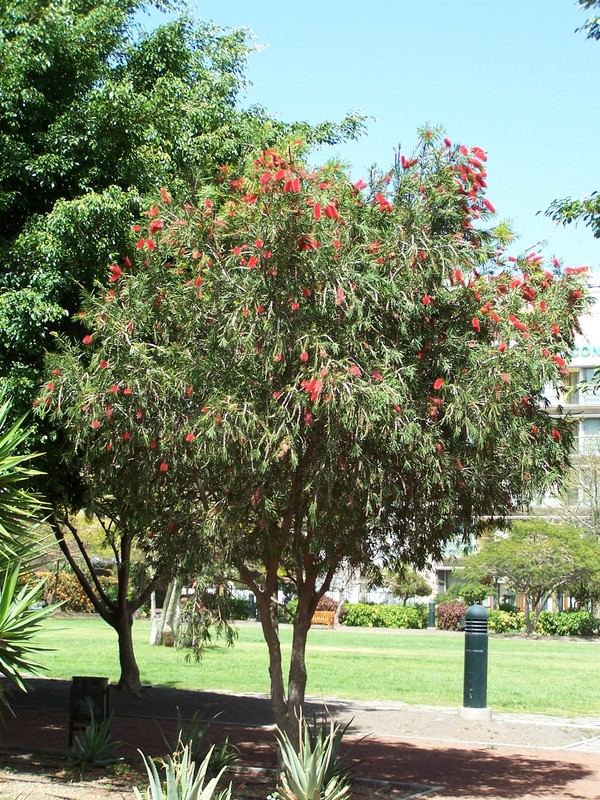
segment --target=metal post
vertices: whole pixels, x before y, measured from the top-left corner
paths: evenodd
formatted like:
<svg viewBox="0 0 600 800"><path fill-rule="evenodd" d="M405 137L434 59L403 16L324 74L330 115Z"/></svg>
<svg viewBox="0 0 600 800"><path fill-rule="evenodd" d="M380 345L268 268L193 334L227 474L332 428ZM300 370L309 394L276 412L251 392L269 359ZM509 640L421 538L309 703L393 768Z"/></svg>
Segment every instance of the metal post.
<svg viewBox="0 0 600 800"><path fill-rule="evenodd" d="M73 676L70 694L69 721L69 747L73 742L74 732L84 730L90 725L93 713L95 726L99 727L110 718L110 688L106 677Z"/></svg>
<svg viewBox="0 0 600 800"><path fill-rule="evenodd" d="M248 597L248 620L256 621L257 617L256 612L257 608L255 595L251 592L249 592Z"/></svg>
<svg viewBox="0 0 600 800"><path fill-rule="evenodd" d="M491 720L492 714L491 708L487 707L487 675L488 653L488 611L480 605L473 605L467 611L465 617L465 645L463 707L459 711L461 717L469 719Z"/></svg>
<svg viewBox="0 0 600 800"><path fill-rule="evenodd" d="M428 624L428 628L435 628L435 601L430 601L428 605L429 617Z"/></svg>

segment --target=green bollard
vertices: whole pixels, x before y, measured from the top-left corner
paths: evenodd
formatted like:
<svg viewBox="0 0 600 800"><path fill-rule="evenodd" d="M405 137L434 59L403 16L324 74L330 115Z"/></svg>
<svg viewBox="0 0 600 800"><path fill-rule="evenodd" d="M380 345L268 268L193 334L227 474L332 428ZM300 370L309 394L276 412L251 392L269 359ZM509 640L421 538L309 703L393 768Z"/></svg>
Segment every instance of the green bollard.
<svg viewBox="0 0 600 800"><path fill-rule="evenodd" d="M435 628L435 601L430 601L428 605L428 628L432 629Z"/></svg>
<svg viewBox="0 0 600 800"><path fill-rule="evenodd" d="M462 718L491 720L491 709L487 707L487 675L488 653L488 611L480 605L473 605L467 611L465 617L465 650L464 673L463 706L461 713Z"/></svg>

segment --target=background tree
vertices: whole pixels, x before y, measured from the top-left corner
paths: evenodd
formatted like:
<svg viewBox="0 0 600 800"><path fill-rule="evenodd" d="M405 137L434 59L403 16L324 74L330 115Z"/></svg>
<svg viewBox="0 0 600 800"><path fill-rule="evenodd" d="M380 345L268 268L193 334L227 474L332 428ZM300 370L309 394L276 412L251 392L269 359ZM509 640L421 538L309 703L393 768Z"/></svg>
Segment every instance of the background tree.
<svg viewBox="0 0 600 800"><path fill-rule="evenodd" d="M231 162L289 127L268 118L263 109L238 110L237 102L244 85L244 68L251 46L244 31L222 31L211 23L195 23L183 16L141 35L133 18L149 5L167 9L178 3L139 0L7 0L0 10L0 343L0 374L9 384L17 415L29 410L37 387L45 349L52 349L54 331L73 332L73 315L79 308L81 287L91 289L96 279L105 280L106 263L126 251L127 231L139 214L141 196L158 191L159 186L193 187L200 175L213 175L220 163ZM339 125L294 125L302 135L324 143L357 133L361 121L351 116Z"/></svg>
<svg viewBox="0 0 600 800"><path fill-rule="evenodd" d="M68 346L50 364L52 378L39 400L83 460L88 491L132 511L128 526L150 558L209 545L237 567L242 580L257 597L270 660L271 696L277 724L295 738L306 687L305 651L311 616L337 569L391 559L421 564L461 530L467 538L498 522L546 488L558 483L567 463L570 426L544 413L544 387L560 382L585 298L579 270L547 271L534 253L516 267L503 256L504 225L488 232L479 226L494 210L484 195L486 154L480 149L454 146L437 131L423 130L414 156L400 156L390 171L353 184L339 163L312 170L305 162L298 140L258 154L243 167L223 165L220 182L208 182L184 204L173 204L166 190L136 232L127 257L109 266L113 287L88 298L81 347ZM281 569L295 585L298 603L287 686L274 609ZM265 580L255 580L257 564Z"/></svg>
<svg viewBox="0 0 600 800"><path fill-rule="evenodd" d="M382 573L382 584L391 591L392 596L397 597L402 599L402 603L405 607L408 600L417 597L429 597L432 593L432 587L424 576L405 565L401 565L399 569L384 569Z"/></svg>
<svg viewBox="0 0 600 800"><path fill-rule="evenodd" d="M550 218L565 225L580 221L589 226L595 238L600 238L600 195L596 189L588 195L579 199L567 198L554 200L546 214ZM593 14L579 30L584 31L588 39L600 41L600 16ZM579 0L579 8L586 10L596 10L600 8L599 0Z"/></svg>
<svg viewBox="0 0 600 800"><path fill-rule="evenodd" d="M571 526L554 524L538 519L533 519L526 522L514 522L508 534L495 533L489 541L485 541L480 552L465 559L464 572L466 577L482 580L504 581L509 590L524 595L526 628L529 635L535 631L539 613L552 595L578 584L585 583L596 575L600 566L600 547L595 539L585 535L580 529Z"/></svg>

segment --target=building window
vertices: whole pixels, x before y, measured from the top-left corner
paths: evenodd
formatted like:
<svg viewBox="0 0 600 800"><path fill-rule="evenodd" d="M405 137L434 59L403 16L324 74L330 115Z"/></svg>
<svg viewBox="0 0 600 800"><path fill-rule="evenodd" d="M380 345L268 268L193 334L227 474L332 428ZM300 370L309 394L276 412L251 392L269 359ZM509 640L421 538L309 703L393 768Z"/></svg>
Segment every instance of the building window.
<svg viewBox="0 0 600 800"><path fill-rule="evenodd" d="M591 389L591 386L582 386L583 383L591 383L597 367L585 367L587 368L571 369L563 387L565 405L600 405L600 391Z"/></svg>

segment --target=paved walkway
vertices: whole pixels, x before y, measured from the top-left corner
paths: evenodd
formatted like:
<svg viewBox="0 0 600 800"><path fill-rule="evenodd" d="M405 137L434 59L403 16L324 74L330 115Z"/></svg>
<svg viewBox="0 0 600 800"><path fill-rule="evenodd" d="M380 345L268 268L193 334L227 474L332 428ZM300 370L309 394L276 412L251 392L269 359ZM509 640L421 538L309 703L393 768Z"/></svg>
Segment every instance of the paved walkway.
<svg viewBox="0 0 600 800"><path fill-rule="evenodd" d="M331 699L326 705L329 712L341 722L352 720L348 731L359 776L398 783L406 788L405 797L429 796L475 800L532 800L539 797L548 800L587 800L600 798L600 719L567 719L528 715L495 714L491 722L467 722L460 719L456 709L408 706L400 703L361 703ZM173 737L177 707L185 719L196 715L209 722L219 713L218 722L211 725L213 741L222 741L227 734L240 748L244 765L274 766L273 721L268 697L255 695L233 695L217 692L196 692L149 686L140 698L113 690L111 696L113 710L112 735L124 743L125 755L134 755L138 747L148 754L161 754L165 751L164 737ZM68 713L70 682L46 679L33 679L31 693L14 697L15 719L6 717L6 726L0 729L0 749L65 751L67 747ZM323 711L323 701L310 700L306 716Z"/></svg>

